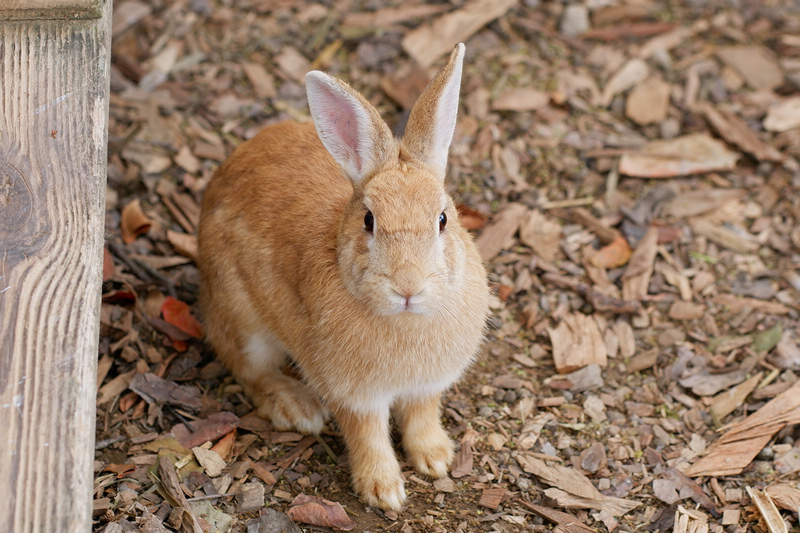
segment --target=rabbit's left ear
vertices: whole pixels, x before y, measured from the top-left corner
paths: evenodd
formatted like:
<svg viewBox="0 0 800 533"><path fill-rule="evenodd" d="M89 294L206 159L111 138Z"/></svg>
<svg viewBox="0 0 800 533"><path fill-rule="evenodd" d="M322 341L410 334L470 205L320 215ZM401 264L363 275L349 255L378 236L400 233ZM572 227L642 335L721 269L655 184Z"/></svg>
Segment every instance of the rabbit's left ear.
<svg viewBox="0 0 800 533"><path fill-rule="evenodd" d="M457 116L462 68L465 47L463 43L459 43L452 52L448 62L429 84L411 110L403 141L404 147L424 163L440 178L444 180L449 149L453 136Z"/></svg>
<svg viewBox="0 0 800 533"><path fill-rule="evenodd" d="M306 87L310 111L319 137L325 147L355 184L358 184L390 156L395 145L394 137L376 109L360 94L344 82L319 71L311 71L306 76Z"/></svg>

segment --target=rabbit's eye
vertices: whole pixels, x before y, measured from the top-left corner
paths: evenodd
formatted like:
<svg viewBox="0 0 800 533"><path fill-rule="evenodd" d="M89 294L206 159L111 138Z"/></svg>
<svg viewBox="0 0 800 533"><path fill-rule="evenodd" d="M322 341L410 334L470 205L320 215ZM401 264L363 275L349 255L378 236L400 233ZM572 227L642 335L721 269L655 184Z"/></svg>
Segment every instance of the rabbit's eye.
<svg viewBox="0 0 800 533"><path fill-rule="evenodd" d="M364 224L365 230L371 233L373 232L374 228L374 218L371 212L369 211L368 210L364 217Z"/></svg>
<svg viewBox="0 0 800 533"><path fill-rule="evenodd" d="M442 212L439 217L439 231L441 232L444 230L447 223L447 218L446 213Z"/></svg>

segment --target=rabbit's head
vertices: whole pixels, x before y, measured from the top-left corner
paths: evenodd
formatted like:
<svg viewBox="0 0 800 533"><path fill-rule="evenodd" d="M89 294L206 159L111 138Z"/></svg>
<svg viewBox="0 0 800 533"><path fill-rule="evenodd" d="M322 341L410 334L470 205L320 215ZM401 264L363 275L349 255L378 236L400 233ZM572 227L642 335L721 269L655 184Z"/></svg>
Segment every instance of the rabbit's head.
<svg viewBox="0 0 800 533"><path fill-rule="evenodd" d="M459 223L455 205L445 190L444 183L448 152L455 128L464 46L460 43L452 53L448 62L424 91L410 113L405 135L400 141L395 139L375 108L362 96L343 82L320 72L309 72L306 81L311 115L322 143L353 184L353 195L344 212L338 230L337 248L340 274L352 295L379 315L412 314L428 316L447 313L448 303L462 297L469 236Z"/></svg>

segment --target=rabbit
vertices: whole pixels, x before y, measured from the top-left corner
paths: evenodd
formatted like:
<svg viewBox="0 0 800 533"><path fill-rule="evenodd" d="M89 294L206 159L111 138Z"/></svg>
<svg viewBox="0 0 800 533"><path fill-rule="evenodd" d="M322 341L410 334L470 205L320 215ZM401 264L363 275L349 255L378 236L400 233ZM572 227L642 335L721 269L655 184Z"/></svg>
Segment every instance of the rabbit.
<svg viewBox="0 0 800 533"><path fill-rule="evenodd" d="M306 85L312 124L289 121L268 126L233 152L211 179L203 198L199 234L200 303L209 342L255 405L258 415L270 420L276 428L318 435L332 413L345 440L354 489L365 504L400 511L405 501L404 480L390 437L390 413L398 424L407 459L420 474L446 477L455 449L441 422L441 393L458 380L476 357L485 333L489 293L486 270L468 232L459 223L456 207L444 188L448 152L456 122L464 46L460 43L413 107L403 139L395 139L375 108L348 84L316 70L306 74ZM282 371L288 357L297 371L294 378Z"/></svg>

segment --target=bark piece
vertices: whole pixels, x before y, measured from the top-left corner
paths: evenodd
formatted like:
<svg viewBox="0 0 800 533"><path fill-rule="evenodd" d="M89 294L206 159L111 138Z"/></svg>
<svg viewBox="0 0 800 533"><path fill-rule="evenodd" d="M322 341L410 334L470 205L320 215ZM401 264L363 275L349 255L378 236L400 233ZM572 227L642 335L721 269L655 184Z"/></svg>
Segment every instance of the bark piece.
<svg viewBox="0 0 800 533"><path fill-rule="evenodd" d="M708 454L688 469L687 474L692 477L737 475L743 471L776 433L787 425L800 423L800 381L789 388L742 421L729 427L727 432L709 448Z"/></svg>
<svg viewBox="0 0 800 533"><path fill-rule="evenodd" d="M682 218L700 215L717 209L729 202L743 198L748 193L743 189L711 189L707 190L692 190L686 191L675 196L671 201L666 212L676 218Z"/></svg>
<svg viewBox="0 0 800 533"><path fill-rule="evenodd" d="M620 68L611 78L604 88L601 99L601 103L604 107L609 105L616 94L623 92L635 86L647 78L649 71L647 64L641 59L637 58L633 58Z"/></svg>
<svg viewBox="0 0 800 533"><path fill-rule="evenodd" d="M716 224L706 219L700 218L690 221L690 225L695 232L706 237L717 244L736 252L745 253L752 253L758 250L760 246L754 239L750 239L724 226Z"/></svg>

